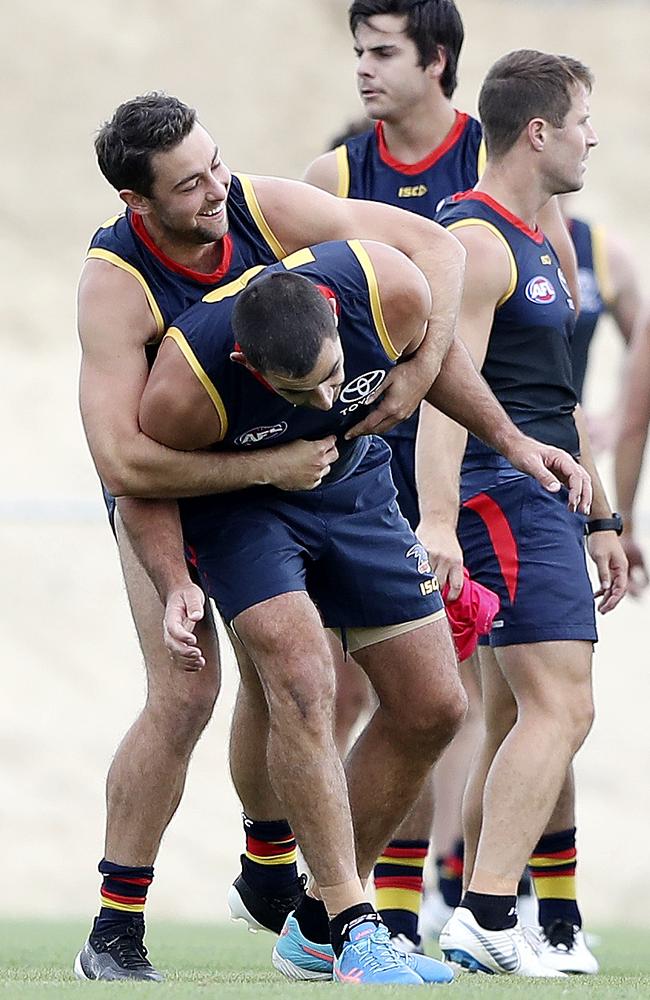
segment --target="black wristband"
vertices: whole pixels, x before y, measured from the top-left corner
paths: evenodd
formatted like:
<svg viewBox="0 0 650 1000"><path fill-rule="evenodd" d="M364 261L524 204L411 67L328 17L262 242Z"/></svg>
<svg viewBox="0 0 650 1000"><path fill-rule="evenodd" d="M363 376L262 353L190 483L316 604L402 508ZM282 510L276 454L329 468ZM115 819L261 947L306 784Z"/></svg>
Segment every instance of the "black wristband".
<svg viewBox="0 0 650 1000"><path fill-rule="evenodd" d="M605 518L594 519L585 523L585 533L589 535L596 532L607 531L614 531L619 537L622 533L623 529L623 520L620 514L613 512L611 517Z"/></svg>

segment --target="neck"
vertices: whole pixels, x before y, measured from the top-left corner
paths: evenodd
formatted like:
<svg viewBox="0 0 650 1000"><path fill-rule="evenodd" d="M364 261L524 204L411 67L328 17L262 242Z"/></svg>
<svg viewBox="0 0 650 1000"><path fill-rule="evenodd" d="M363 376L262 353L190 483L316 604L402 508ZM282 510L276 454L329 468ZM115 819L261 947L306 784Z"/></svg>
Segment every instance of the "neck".
<svg viewBox="0 0 650 1000"><path fill-rule="evenodd" d="M436 92L407 111L398 118L384 118L384 137L390 154L404 164L416 163L424 158L434 149L441 144L453 126L456 113L450 101L440 92Z"/></svg>
<svg viewBox="0 0 650 1000"><path fill-rule="evenodd" d="M537 225L537 214L552 196L545 186L542 179L533 168L530 162L516 162L514 157L507 157L495 162L488 161L484 172L475 189L489 195L505 208L524 222L529 228L534 229Z"/></svg>
<svg viewBox="0 0 650 1000"><path fill-rule="evenodd" d="M143 225L151 239L162 253L178 264L200 273L210 273L218 267L223 254L223 241L219 240L211 243L201 244L194 244L175 237L157 223L150 215L142 216Z"/></svg>

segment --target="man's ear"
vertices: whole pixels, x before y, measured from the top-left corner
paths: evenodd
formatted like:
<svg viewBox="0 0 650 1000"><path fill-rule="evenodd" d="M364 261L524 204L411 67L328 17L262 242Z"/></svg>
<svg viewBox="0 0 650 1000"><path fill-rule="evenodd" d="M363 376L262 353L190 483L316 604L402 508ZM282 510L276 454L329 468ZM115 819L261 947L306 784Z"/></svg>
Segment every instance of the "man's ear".
<svg viewBox="0 0 650 1000"><path fill-rule="evenodd" d="M256 372L257 370L251 365L243 352L239 350L235 350L230 353L230 360L235 363L241 365L251 372Z"/></svg>
<svg viewBox="0 0 650 1000"><path fill-rule="evenodd" d="M130 189L124 189L119 191L119 196L132 211L141 215L146 215L150 213L152 208L150 199Z"/></svg>
<svg viewBox="0 0 650 1000"><path fill-rule="evenodd" d="M445 70L447 63L447 53L445 47L442 45L437 45L435 58L425 67L425 71L430 78L440 80Z"/></svg>
<svg viewBox="0 0 650 1000"><path fill-rule="evenodd" d="M543 151L547 140L548 132L548 124L543 118L534 118L528 123L527 130L528 139L533 149L537 152Z"/></svg>
<svg viewBox="0 0 650 1000"><path fill-rule="evenodd" d="M328 304L333 314L336 328L338 329L339 322L339 318L336 299L332 297L327 299Z"/></svg>

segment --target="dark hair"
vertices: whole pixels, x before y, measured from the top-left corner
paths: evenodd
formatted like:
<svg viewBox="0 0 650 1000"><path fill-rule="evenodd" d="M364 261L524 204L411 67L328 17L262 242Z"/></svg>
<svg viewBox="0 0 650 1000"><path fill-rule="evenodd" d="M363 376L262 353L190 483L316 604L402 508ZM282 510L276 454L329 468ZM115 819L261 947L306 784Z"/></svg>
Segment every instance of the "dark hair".
<svg viewBox="0 0 650 1000"><path fill-rule="evenodd" d="M359 23L377 15L405 15L407 19L405 33L416 45L419 56L419 64L423 69L436 60L438 46L443 47L446 55L446 65L440 81L444 95L450 99L457 87L457 65L464 38L463 22L454 0L353 0L348 11L350 28L354 36Z"/></svg>
<svg viewBox="0 0 650 1000"><path fill-rule="evenodd" d="M280 271L264 275L252 281L238 297L232 316L232 324L236 339L251 365L261 372L273 372L291 378L303 378L313 371L326 338L334 339L337 335L336 324L330 306L315 284L305 277L294 273Z"/></svg>
<svg viewBox="0 0 650 1000"><path fill-rule="evenodd" d="M577 87L582 85L590 92L594 81L591 72L584 64L572 58L530 50L516 50L499 59L488 72L479 95L479 114L482 124L489 156L499 158L510 150L530 121L538 116L558 128L563 126Z"/></svg>
<svg viewBox="0 0 650 1000"><path fill-rule="evenodd" d="M159 92L151 92L120 104L110 121L103 124L95 138L95 148L99 166L103 175L116 190L130 189L146 197L151 196L154 180L151 159L153 154L171 149L177 145L190 133L196 122L196 111L172 96Z"/></svg>

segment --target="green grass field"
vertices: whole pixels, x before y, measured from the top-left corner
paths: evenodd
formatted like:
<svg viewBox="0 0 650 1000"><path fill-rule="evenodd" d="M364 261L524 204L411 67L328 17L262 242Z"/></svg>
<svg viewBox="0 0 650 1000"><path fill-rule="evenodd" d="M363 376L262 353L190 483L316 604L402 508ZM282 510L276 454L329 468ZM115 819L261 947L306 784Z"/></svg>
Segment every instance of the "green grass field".
<svg viewBox="0 0 650 1000"><path fill-rule="evenodd" d="M152 925L147 937L152 959L167 976L166 984L79 983L74 980L70 965L88 930L84 924L0 920L0 997L22 1000L45 1000L49 997L80 997L82 993L106 995L112 991L124 999L154 992L156 996L193 1000L228 1000L320 996L330 989L350 991L356 988L322 984L294 984L282 979L270 966L271 937L265 934L252 935L234 925ZM603 970L600 976L553 981L537 981L463 975L452 986L428 988L451 991L455 1000L471 1000L490 997L532 997L543 1000L571 997L586 997L601 1000L639 1000L650 997L650 931L601 929L602 942L597 952ZM384 987L374 991L390 997L413 997L413 988Z"/></svg>

